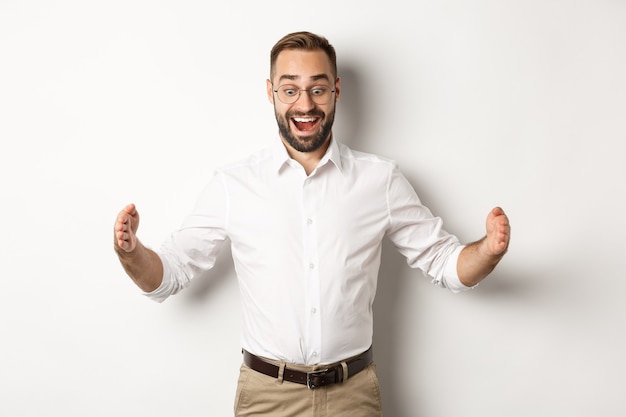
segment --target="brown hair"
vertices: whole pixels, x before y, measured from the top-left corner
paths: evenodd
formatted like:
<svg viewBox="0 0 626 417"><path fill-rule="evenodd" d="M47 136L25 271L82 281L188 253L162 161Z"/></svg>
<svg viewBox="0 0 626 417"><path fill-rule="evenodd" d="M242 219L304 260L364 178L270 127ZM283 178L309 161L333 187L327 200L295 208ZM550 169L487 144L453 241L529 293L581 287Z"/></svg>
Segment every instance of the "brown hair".
<svg viewBox="0 0 626 417"><path fill-rule="evenodd" d="M292 49L297 49L310 51L321 50L325 52L329 59L334 73L333 76L337 78L337 72L336 53L334 48L325 37L308 32L303 31L301 32L295 32L286 35L277 42L272 49L270 55L270 78L273 78L275 63L278 56L283 50Z"/></svg>

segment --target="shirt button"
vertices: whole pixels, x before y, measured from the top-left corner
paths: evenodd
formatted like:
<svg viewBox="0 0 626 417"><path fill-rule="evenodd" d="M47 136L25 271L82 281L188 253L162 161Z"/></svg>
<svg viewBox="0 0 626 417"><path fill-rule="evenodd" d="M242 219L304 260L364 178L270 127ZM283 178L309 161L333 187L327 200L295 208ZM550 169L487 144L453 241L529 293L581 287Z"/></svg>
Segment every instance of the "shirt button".
<svg viewBox="0 0 626 417"><path fill-rule="evenodd" d="M313 353L312 351L312 356L315 357L319 356L318 355L318 354L315 350Z"/></svg>
<svg viewBox="0 0 626 417"><path fill-rule="evenodd" d="M317 310L314 306L312 309L311 307L311 312L312 314L316 314L317 312Z"/></svg>
<svg viewBox="0 0 626 417"><path fill-rule="evenodd" d="M307 224L309 225L313 223L313 220L309 218L308 220L307 218Z"/></svg>
<svg viewBox="0 0 626 417"><path fill-rule="evenodd" d="M310 269L314 269L315 268L315 264L311 263L310 262L309 267Z"/></svg>

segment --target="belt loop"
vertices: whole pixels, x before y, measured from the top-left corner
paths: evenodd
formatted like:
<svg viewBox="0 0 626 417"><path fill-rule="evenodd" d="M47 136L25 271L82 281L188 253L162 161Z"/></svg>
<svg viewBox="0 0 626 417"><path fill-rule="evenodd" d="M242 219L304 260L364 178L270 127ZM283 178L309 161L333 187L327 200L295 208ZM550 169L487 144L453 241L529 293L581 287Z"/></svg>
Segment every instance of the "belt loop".
<svg viewBox="0 0 626 417"><path fill-rule="evenodd" d="M279 365L278 375L277 380L278 384L282 384L284 380L284 373L286 365L286 363L282 361L281 361Z"/></svg>
<svg viewBox="0 0 626 417"><path fill-rule="evenodd" d="M343 372L343 377L341 382L342 382L346 381L349 377L348 365L347 365L346 361L342 361L341 364L341 365Z"/></svg>

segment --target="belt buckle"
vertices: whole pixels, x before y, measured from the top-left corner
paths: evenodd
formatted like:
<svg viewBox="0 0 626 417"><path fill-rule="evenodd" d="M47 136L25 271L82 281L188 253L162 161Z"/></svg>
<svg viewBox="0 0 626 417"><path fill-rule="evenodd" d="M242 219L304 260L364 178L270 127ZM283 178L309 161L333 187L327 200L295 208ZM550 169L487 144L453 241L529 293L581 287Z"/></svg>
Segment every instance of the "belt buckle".
<svg viewBox="0 0 626 417"><path fill-rule="evenodd" d="M306 381L308 389L314 389L319 387L322 385L315 385L315 384L312 380L312 378L321 377L325 375L329 370L329 368L327 368L322 370L311 372L307 372L307 376Z"/></svg>

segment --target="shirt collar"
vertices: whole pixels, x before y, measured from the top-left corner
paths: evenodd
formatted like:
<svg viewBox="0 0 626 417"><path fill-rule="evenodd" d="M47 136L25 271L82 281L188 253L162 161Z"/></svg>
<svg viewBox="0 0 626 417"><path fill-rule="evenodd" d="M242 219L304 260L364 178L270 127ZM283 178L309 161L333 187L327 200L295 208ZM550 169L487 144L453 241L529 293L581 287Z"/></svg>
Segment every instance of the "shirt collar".
<svg viewBox="0 0 626 417"><path fill-rule="evenodd" d="M340 144L332 136L328 149L320 161L318 167L325 165L329 161L333 163L337 168L339 172L343 172L343 167L339 145ZM284 165L291 159L280 137L279 140L275 141L272 147L273 162L275 171L280 172Z"/></svg>
<svg viewBox="0 0 626 417"><path fill-rule="evenodd" d="M340 173L343 173L343 167L340 149L339 142L337 142L334 137L331 137L331 141L326 153L320 162L320 166L324 164L328 160L332 162L336 166Z"/></svg>

